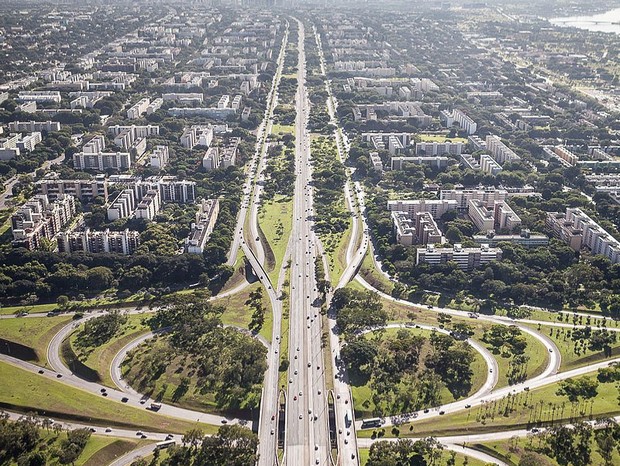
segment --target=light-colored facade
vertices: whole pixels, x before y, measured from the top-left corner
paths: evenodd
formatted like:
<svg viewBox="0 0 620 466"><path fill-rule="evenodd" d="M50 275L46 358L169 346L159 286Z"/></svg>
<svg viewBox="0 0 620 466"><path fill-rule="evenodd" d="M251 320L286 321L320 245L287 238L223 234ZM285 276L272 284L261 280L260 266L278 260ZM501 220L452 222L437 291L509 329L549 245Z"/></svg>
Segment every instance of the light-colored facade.
<svg viewBox="0 0 620 466"><path fill-rule="evenodd" d="M506 162L517 161L521 158L512 150L504 144L498 136L494 135L488 135L486 138L486 143L487 147L486 150L490 152L492 157L497 163L502 164Z"/></svg>
<svg viewBox="0 0 620 466"><path fill-rule="evenodd" d="M423 248L416 249L416 264L427 263L431 265L437 265L449 262L455 262L460 270L471 270L497 260L501 260L502 254L502 250L498 248L493 248L485 244L478 248L463 248L461 244L455 244L453 248L441 248L430 244Z"/></svg>
<svg viewBox="0 0 620 466"><path fill-rule="evenodd" d="M473 241L478 244L488 244L493 247L498 245L499 243L506 242L519 245L528 248L547 246L549 243L549 239L546 235L532 234L529 230L525 229L518 235L498 235L492 230L482 235L473 235Z"/></svg>
<svg viewBox="0 0 620 466"><path fill-rule="evenodd" d="M413 219L416 213L429 212L434 219L438 219L446 212L457 209L458 203L454 200L435 200L418 199L414 200L389 200L387 206L389 211L394 212L406 212Z"/></svg>
<svg viewBox="0 0 620 466"><path fill-rule="evenodd" d="M198 212L196 214L195 223L192 224L190 234L185 243L185 252L192 254L202 254L209 238L215 226L219 212L219 199L209 199L207 200L202 200L199 206Z"/></svg>
<svg viewBox="0 0 620 466"><path fill-rule="evenodd" d="M418 142L415 146L415 151L416 155L434 156L448 154L455 155L459 155L462 153L464 145L462 142Z"/></svg>
<svg viewBox="0 0 620 466"><path fill-rule="evenodd" d="M9 130L11 132L49 132L60 131L62 125L58 122L48 121L43 122L37 121L13 121L8 124Z"/></svg>
<svg viewBox="0 0 620 466"><path fill-rule="evenodd" d="M476 133L477 129L477 125L475 121L470 117L462 111L458 109L453 109L451 112L445 111L442 112L442 119L447 127L452 127L456 122L460 128L464 130L470 135Z"/></svg>
<svg viewBox="0 0 620 466"><path fill-rule="evenodd" d="M480 168L482 172L488 173L492 175L496 175L503 170L501 165L497 162L488 154L480 154Z"/></svg>
<svg viewBox="0 0 620 466"><path fill-rule="evenodd" d="M127 119L138 119L144 114L145 114L151 102L149 98L143 98L127 110Z"/></svg>
<svg viewBox="0 0 620 466"><path fill-rule="evenodd" d="M620 242L604 229L590 217L581 208L567 208L565 214L555 213L547 213L547 226L561 239L568 243L576 251L586 247L594 255L602 255L608 258L612 263L616 263L620 262Z"/></svg>
<svg viewBox="0 0 620 466"><path fill-rule="evenodd" d="M96 177L95 179L89 180L78 179L74 180L64 180L53 178L45 178L36 182L36 187L39 194L46 195L50 201L54 201L60 196L65 194L73 196L82 201L91 201L96 197L102 197L106 203L108 200L108 184L104 177Z"/></svg>
<svg viewBox="0 0 620 466"><path fill-rule="evenodd" d="M128 255L133 254L140 244L140 236L139 232L126 229L123 231L111 231L107 229L103 231L95 231L88 229L82 231L60 232L57 238L58 247L60 252L71 253L79 252L98 253L114 253Z"/></svg>
<svg viewBox="0 0 620 466"><path fill-rule="evenodd" d="M149 190L142 198L140 202L137 206L134 214L136 218L142 218L148 220L153 220L160 210L161 206L161 201L159 193L159 190Z"/></svg>
<svg viewBox="0 0 620 466"><path fill-rule="evenodd" d="M437 169L445 169L454 161L450 157L440 156L415 156L405 157L397 156L395 157L391 157L391 170L402 170L406 163L427 166Z"/></svg>
<svg viewBox="0 0 620 466"><path fill-rule="evenodd" d="M521 226L521 220L505 201L494 201L492 205L479 200L472 199L468 201L468 215L472 221L480 231L485 232L492 230L498 230L503 229L511 231Z"/></svg>
<svg viewBox="0 0 620 466"><path fill-rule="evenodd" d="M159 145L155 147L150 155L150 164L151 168L161 169L167 166L169 161L169 150L168 146Z"/></svg>
<svg viewBox="0 0 620 466"><path fill-rule="evenodd" d="M112 221L129 217L136 207L136 197L134 191L130 189L124 189L117 197L107 208L107 216L109 221Z"/></svg>

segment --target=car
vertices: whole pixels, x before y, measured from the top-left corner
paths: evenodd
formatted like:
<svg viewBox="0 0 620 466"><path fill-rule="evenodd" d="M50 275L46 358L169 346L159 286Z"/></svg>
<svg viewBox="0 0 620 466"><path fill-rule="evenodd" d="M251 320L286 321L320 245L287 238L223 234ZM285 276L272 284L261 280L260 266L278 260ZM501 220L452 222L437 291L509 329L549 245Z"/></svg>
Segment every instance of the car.
<svg viewBox="0 0 620 466"><path fill-rule="evenodd" d="M551 354L553 351L550 347L548 350Z"/></svg>
<svg viewBox="0 0 620 466"><path fill-rule="evenodd" d="M433 309L433 305L428 305L427 308L429 309Z"/></svg>
<svg viewBox="0 0 620 466"><path fill-rule="evenodd" d="M425 413L429 413L429 409L427 408L426 410L425 408L423 412Z"/></svg>
<svg viewBox="0 0 620 466"><path fill-rule="evenodd" d="M344 441L345 444L348 444L348 439L345 438Z"/></svg>
<svg viewBox="0 0 620 466"><path fill-rule="evenodd" d="M339 393L337 396L337 399L340 399L341 397Z"/></svg>
<svg viewBox="0 0 620 466"><path fill-rule="evenodd" d="M270 435L274 435L274 429L271 429L270 433L272 434Z"/></svg>
<svg viewBox="0 0 620 466"><path fill-rule="evenodd" d="M297 395L295 395L293 399L295 402L297 399Z"/></svg>
<svg viewBox="0 0 620 466"><path fill-rule="evenodd" d="M108 393L106 392L102 392L101 394L102 396L107 397L108 395Z"/></svg>
<svg viewBox="0 0 620 466"><path fill-rule="evenodd" d="M320 394L322 393L320 389L318 391L318 395L322 395Z"/></svg>
<svg viewBox="0 0 620 466"><path fill-rule="evenodd" d="M128 397L124 397L120 400L124 403L127 403L129 401Z"/></svg>
<svg viewBox="0 0 620 466"><path fill-rule="evenodd" d="M58 378L62 378L62 374L56 374L57 379Z"/></svg>
<svg viewBox="0 0 620 466"><path fill-rule="evenodd" d="M303 415L301 414L299 414L299 419L302 419L303 417Z"/></svg>
<svg viewBox="0 0 620 466"><path fill-rule="evenodd" d="M341 434L342 434L343 430L342 432L342 429L339 429L338 433Z"/></svg>
<svg viewBox="0 0 620 466"><path fill-rule="evenodd" d="M165 439L167 441L168 441L174 438L173 434L168 434Z"/></svg>
<svg viewBox="0 0 620 466"><path fill-rule="evenodd" d="M493 371L493 369L490 369L489 372L492 373Z"/></svg>
<svg viewBox="0 0 620 466"><path fill-rule="evenodd" d="M293 381L291 377L289 380L289 383L292 383Z"/></svg>
<svg viewBox="0 0 620 466"><path fill-rule="evenodd" d="M38 371L39 374L44 374L44 370L41 369L39 370Z"/></svg>
<svg viewBox="0 0 620 466"><path fill-rule="evenodd" d="M445 413L445 411L439 411L439 415L444 415Z"/></svg>
<svg viewBox="0 0 620 466"><path fill-rule="evenodd" d="M275 415L272 415L271 418L272 421L275 420Z"/></svg>
<svg viewBox="0 0 620 466"><path fill-rule="evenodd" d="M302 395L302 391L300 391L299 394L300 398Z"/></svg>
<svg viewBox="0 0 620 466"><path fill-rule="evenodd" d="M466 404L465 407L467 409L471 408L471 405L470 404Z"/></svg>
<svg viewBox="0 0 620 466"><path fill-rule="evenodd" d="M298 372L296 369L294 372L294 375L297 375L298 373Z"/></svg>
<svg viewBox="0 0 620 466"><path fill-rule="evenodd" d="M95 431L96 433L96 429L93 427L89 427L88 429L89 431L94 433Z"/></svg>
<svg viewBox="0 0 620 466"><path fill-rule="evenodd" d="M308 362L308 367L311 367L311 362Z"/></svg>
<svg viewBox="0 0 620 466"><path fill-rule="evenodd" d="M297 359L298 357L299 356L295 355L294 359Z"/></svg>
<svg viewBox="0 0 620 466"><path fill-rule="evenodd" d="M113 430L112 429L108 427L108 428L105 429L106 434L107 433L109 433Z"/></svg>
<svg viewBox="0 0 620 466"><path fill-rule="evenodd" d="M146 399L141 399L140 402L140 404L145 404L146 403Z"/></svg>
<svg viewBox="0 0 620 466"><path fill-rule="evenodd" d="M142 431L137 431L136 434L136 436L140 436L144 434L143 433Z"/></svg>
<svg viewBox="0 0 620 466"><path fill-rule="evenodd" d="M315 451L319 449L318 443L317 445L316 443L314 449L315 447Z"/></svg>
<svg viewBox="0 0 620 466"><path fill-rule="evenodd" d="M144 434L142 434L141 437L141 439L145 439L148 437Z"/></svg>
<svg viewBox="0 0 620 466"><path fill-rule="evenodd" d="M317 370L320 370L320 366L317 366Z"/></svg>
<svg viewBox="0 0 620 466"><path fill-rule="evenodd" d="M353 452L351 455L351 459L355 459L355 455Z"/></svg>
<svg viewBox="0 0 620 466"><path fill-rule="evenodd" d="M106 388L101 388L100 391L102 393L106 392L107 391Z"/></svg>
<svg viewBox="0 0 620 466"><path fill-rule="evenodd" d="M320 464L320 461L318 457L315 461L315 464L318 464L316 465Z"/></svg>

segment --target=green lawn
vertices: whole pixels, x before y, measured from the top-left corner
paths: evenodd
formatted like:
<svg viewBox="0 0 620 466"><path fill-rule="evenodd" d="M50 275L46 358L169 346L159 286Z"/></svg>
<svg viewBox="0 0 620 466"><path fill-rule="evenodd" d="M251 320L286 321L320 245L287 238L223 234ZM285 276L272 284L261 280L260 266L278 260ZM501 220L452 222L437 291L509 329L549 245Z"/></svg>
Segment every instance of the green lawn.
<svg viewBox="0 0 620 466"><path fill-rule="evenodd" d="M50 303L46 304L41 304L26 306L16 306L0 307L0 314L4 315L8 315L17 313L22 311L34 314L35 313L46 313L56 309L58 306L54 303Z"/></svg>
<svg viewBox="0 0 620 466"><path fill-rule="evenodd" d="M443 134L436 134L422 133L418 134L422 142L438 142L442 143L448 141L456 143L457 142L467 143L467 139L465 138L456 137L448 138L448 131Z"/></svg>
<svg viewBox="0 0 620 466"><path fill-rule="evenodd" d="M561 355L561 360L560 371L566 371L578 368L587 365L603 361L607 359L602 351L591 351L585 347L580 347L578 355L575 351L575 342L567 334L572 330L569 328L560 328L542 325L539 331L549 337L556 343ZM612 357L618 357L620 354L620 340L612 348ZM540 326L530 326L534 329L538 330Z"/></svg>
<svg viewBox="0 0 620 466"><path fill-rule="evenodd" d="M110 370L112 362L117 353L125 346L139 336L149 331L149 327L144 322L151 314L142 315L140 314L127 315L127 321L112 339L103 345L95 348L79 348L76 344L78 333L83 329L83 325L69 337L73 349L76 354L84 364L98 373L101 379L102 384L112 388L116 388L110 376Z"/></svg>
<svg viewBox="0 0 620 466"><path fill-rule="evenodd" d="M510 464L518 464L521 457L528 451L534 451L543 455L550 465L555 466L559 466L557 462L552 457L544 455L541 451L537 451L541 445L545 445L538 438L533 436L528 438L522 437L498 441L484 442L472 444L471 447L489 453ZM592 457L589 464L593 466L603 466L604 462L597 450L596 440L592 440L590 445ZM617 465L620 464L620 455L618 451L614 450L611 464Z"/></svg>
<svg viewBox="0 0 620 466"><path fill-rule="evenodd" d="M119 402L104 398L13 366L0 361L0 403L3 408L21 411L34 411L54 417L71 419L103 426L123 426L127 428L147 429L152 431L182 433L199 425L205 432L214 433L218 427L195 423L155 414L150 411L127 406Z"/></svg>
<svg viewBox="0 0 620 466"><path fill-rule="evenodd" d="M454 466L463 466L466 464L469 466L485 466L485 463L475 458L471 457L467 457L467 463L465 463L465 455L458 453L456 455ZM359 448L359 457L361 466L365 466L368 462L370 449ZM435 463L437 466L441 466L446 465L451 455L449 451L444 451L440 459Z"/></svg>
<svg viewBox="0 0 620 466"><path fill-rule="evenodd" d="M99 436L93 435L90 439L77 461L75 466L96 466L108 464L117 458L133 450L151 442L144 440L139 440L117 439L113 437L103 436Z"/></svg>
<svg viewBox="0 0 620 466"><path fill-rule="evenodd" d="M349 223L349 226L345 232L339 235L328 235L328 243L331 247L329 241L338 242L328 255L328 263L330 270L330 279L333 286L337 285L343 273L347 266L347 260L346 255L352 233L353 221L352 218Z"/></svg>
<svg viewBox="0 0 620 466"><path fill-rule="evenodd" d="M275 284L279 275L281 265L285 255L292 228L292 220L293 202L291 198L280 195L276 195L273 201L265 201L261 207L259 212L258 219L259 225L275 257L275 265L269 273L271 281Z"/></svg>
<svg viewBox="0 0 620 466"><path fill-rule="evenodd" d="M360 274L367 282L377 289L385 293L390 294L394 288L394 283L388 279L385 275L377 271L374 265L374 262L371 255L373 250L369 248L360 267Z"/></svg>
<svg viewBox="0 0 620 466"><path fill-rule="evenodd" d="M245 288L241 292L222 298L216 299L213 303L222 305L227 308L222 317L222 322L226 325L232 325L244 328L248 328L251 320L251 314L249 308L245 303L249 298L249 293L263 286L259 281ZM268 309L265 315L265 320L259 334L269 341L271 341L273 330L273 314L270 308L270 304L268 296L264 292L263 297L263 302Z"/></svg>
<svg viewBox="0 0 620 466"><path fill-rule="evenodd" d="M294 134L295 128L294 130L294 125L289 125L273 124L271 133L275 135L277 135L281 133L284 134Z"/></svg>
<svg viewBox="0 0 620 466"><path fill-rule="evenodd" d="M0 320L0 337L30 347L34 349L38 358L37 363L44 366L47 364L47 348L51 340L59 330L72 320L70 316L57 316L58 317L24 318L18 318L4 319Z"/></svg>
<svg viewBox="0 0 620 466"><path fill-rule="evenodd" d="M373 402L373 391L368 380L366 384L359 386L352 385L352 391L356 416L358 418L375 417L375 406ZM485 382L487 373L486 364L482 356L477 352L473 350L474 358L471 367L473 372L472 385L469 394L475 393ZM431 350L430 342L427 340L431 333L429 330L411 328L407 330L415 334L428 338L420 353L420 370L422 370L424 358ZM441 391L441 404L450 403L456 399L445 386ZM393 337L400 329L391 328L384 331L384 337ZM365 335L368 339L373 334L369 333ZM396 411L389 414L399 414ZM404 411L410 411L410 408Z"/></svg>
<svg viewBox="0 0 620 466"><path fill-rule="evenodd" d="M555 394L560 384L551 384L529 392L521 392L517 394L514 403L515 411L504 416L504 409L509 401L503 400L497 402L487 403L484 407L480 406L439 417L435 417L404 425L401 429L401 436L413 436L428 435L439 436L486 432L525 428L529 422L541 420L547 424L552 418L557 423L565 423L571 421L571 411L575 408L573 420L577 418L588 418L591 412L592 417L613 416L620 414L617 398L618 390L613 384L607 383L598 385L598 394L593 400L591 407L589 402L585 406L583 402L580 409L573 407L566 397ZM359 436L368 436L372 435L372 430L359 431ZM390 432L386 429L385 436L392 436ZM409 431L409 425L413 425L413 430Z"/></svg>

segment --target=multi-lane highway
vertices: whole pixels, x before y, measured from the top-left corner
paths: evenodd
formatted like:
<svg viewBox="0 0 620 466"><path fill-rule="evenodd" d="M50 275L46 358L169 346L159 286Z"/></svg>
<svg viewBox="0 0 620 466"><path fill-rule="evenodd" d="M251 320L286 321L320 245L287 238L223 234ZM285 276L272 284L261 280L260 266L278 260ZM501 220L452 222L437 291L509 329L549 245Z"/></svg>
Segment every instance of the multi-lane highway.
<svg viewBox="0 0 620 466"><path fill-rule="evenodd" d="M288 466L313 464L328 465L330 452L328 428L328 408L326 395L321 340L322 331L319 298L317 290L314 263L316 256L316 241L314 236L312 217L313 211L311 179L310 142L307 127L309 104L305 82L306 76L306 65L304 43L304 25L297 20L299 31L296 106L297 113L295 125L296 147L295 169L296 173L293 214L290 280L289 351L289 375L286 400L286 428L284 461Z"/></svg>

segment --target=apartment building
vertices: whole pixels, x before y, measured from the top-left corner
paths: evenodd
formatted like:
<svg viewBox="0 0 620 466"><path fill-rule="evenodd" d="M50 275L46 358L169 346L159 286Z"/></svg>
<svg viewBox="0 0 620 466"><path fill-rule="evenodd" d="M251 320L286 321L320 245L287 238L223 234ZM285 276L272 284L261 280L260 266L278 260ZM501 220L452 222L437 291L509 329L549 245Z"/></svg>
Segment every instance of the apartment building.
<svg viewBox="0 0 620 466"><path fill-rule="evenodd" d="M136 207L136 197L134 191L131 189L123 189L107 208L107 217L109 221L113 221L131 216Z"/></svg>
<svg viewBox="0 0 620 466"><path fill-rule="evenodd" d="M393 211L391 215L395 235L397 243L407 246L410 246L416 243L417 238L415 226L415 223L407 212Z"/></svg>
<svg viewBox="0 0 620 466"><path fill-rule="evenodd" d="M143 98L127 110L127 119L138 119L144 114L145 114L151 102L149 98Z"/></svg>
<svg viewBox="0 0 620 466"><path fill-rule="evenodd" d="M452 127L456 122L460 128L466 131L469 136L477 132L477 125L475 121L464 112L458 109L454 109L451 111L446 110L441 112L441 119L446 127Z"/></svg>
<svg viewBox="0 0 620 466"><path fill-rule="evenodd" d="M468 145L470 145L473 150L473 151L486 150L487 148L486 142L478 136L474 135L469 135L468 138Z"/></svg>
<svg viewBox="0 0 620 466"><path fill-rule="evenodd" d="M436 247L435 245L430 244L423 248L417 248L416 253L416 265L427 263L431 265L437 265L449 262L455 262L460 270L471 270L502 258L502 250L498 248L492 248L487 244L483 244L477 248L465 248L460 244L456 244L451 248Z"/></svg>
<svg viewBox="0 0 620 466"><path fill-rule="evenodd" d="M517 161L521 159L517 154L504 144L498 136L494 135L488 135L486 138L486 150L490 152L492 157L497 163L502 164L506 162Z"/></svg>
<svg viewBox="0 0 620 466"><path fill-rule="evenodd" d="M24 247L31 250L40 248L43 244L43 239L52 240L59 231L71 221L76 212L74 196L60 195L54 202L50 202L47 196L39 194L34 196L25 203L12 215L11 220L14 247Z"/></svg>
<svg viewBox="0 0 620 466"><path fill-rule="evenodd" d="M209 199L201 201L195 218L195 222L191 225L191 230L189 235L185 242L185 252L192 254L202 254L216 223L219 212L219 199Z"/></svg>
<svg viewBox="0 0 620 466"><path fill-rule="evenodd" d="M505 242L529 248L544 246L549 245L549 236L538 234L532 234L529 229L524 229L517 235L497 235L494 230L490 230L485 234L473 235L473 241L478 244L488 244L492 247L496 246L500 243Z"/></svg>
<svg viewBox="0 0 620 466"><path fill-rule="evenodd" d="M163 203L173 202L178 203L193 203L196 199L196 182L184 180L178 180L176 176L167 175L165 176L155 176L147 178L144 180L137 180L130 184L131 189L133 189L137 200L141 200L149 190L155 190L159 192L160 201Z"/></svg>
<svg viewBox="0 0 620 466"><path fill-rule="evenodd" d="M476 170L477 171L481 170L481 166L479 162L470 154L460 154L460 158L464 165L466 169Z"/></svg>
<svg viewBox="0 0 620 466"><path fill-rule="evenodd" d="M480 154L480 170L484 172L492 175L496 175L503 170L502 166L496 161L488 154Z"/></svg>
<svg viewBox="0 0 620 466"><path fill-rule="evenodd" d="M106 179L102 176L87 180L82 179L70 180L66 180L58 179L56 174L56 177L47 177L34 183L38 193L47 196L50 201L55 201L60 196L65 195L69 195L73 196L81 201L91 201L97 197L102 197L106 203L108 200L108 184Z"/></svg>
<svg viewBox="0 0 620 466"><path fill-rule="evenodd" d="M154 113L161 108L164 102L164 99L160 98L158 98L154 100L146 107L146 114L149 115L153 113Z"/></svg>
<svg viewBox="0 0 620 466"><path fill-rule="evenodd" d="M48 102L61 103L61 97L60 92L56 91L23 91L19 92L17 100L19 102L27 102L31 101L38 102Z"/></svg>
<svg viewBox="0 0 620 466"><path fill-rule="evenodd" d="M387 207L390 212L404 212L408 214L411 219L418 213L427 212L435 219L439 218L448 211L457 209L458 205L457 201L453 200L438 200L416 199L414 200L394 200L388 201Z"/></svg>
<svg viewBox="0 0 620 466"><path fill-rule="evenodd" d="M134 214L136 218L142 218L148 220L153 220L160 210L161 206L161 201L159 193L159 190L151 189L143 196L136 208Z"/></svg>
<svg viewBox="0 0 620 466"><path fill-rule="evenodd" d="M61 123L50 121L41 122L37 121L13 121L8 124L9 131L17 133L30 132L49 132L60 131L61 127Z"/></svg>
<svg viewBox="0 0 620 466"><path fill-rule="evenodd" d="M219 168L221 162L219 154L219 148L212 145L205 153L202 160L202 166L208 171L213 170Z"/></svg>
<svg viewBox="0 0 620 466"><path fill-rule="evenodd" d="M496 201L505 201L508 197L508 193L505 189L488 188L483 189L462 189L440 190L440 200L453 200L457 202L457 208L461 211L467 211L469 207L469 201L472 200L481 201L485 206L489 207L493 206Z"/></svg>
<svg viewBox="0 0 620 466"><path fill-rule="evenodd" d="M0 160L5 161L13 159L21 153L19 147L18 149L17 144L20 139L19 134L11 134L7 136L9 137L0 138Z"/></svg>
<svg viewBox="0 0 620 466"><path fill-rule="evenodd" d="M221 167L225 168L236 165L236 158L238 154L238 147L242 139L238 137L231 137L228 141L224 146L220 148Z"/></svg>
<svg viewBox="0 0 620 466"><path fill-rule="evenodd" d="M122 133L127 132L131 135L132 140L139 138L143 138L156 136L160 136L160 127L157 125L114 125L109 127L108 128L108 132L111 136L115 137Z"/></svg>
<svg viewBox="0 0 620 466"><path fill-rule="evenodd" d="M576 251L586 248L594 255L602 255L608 258L612 263L616 263L620 262L620 242L604 229L590 217L581 208L567 208L565 214L552 212L547 214L546 224L556 236L567 243L572 248Z"/></svg>
<svg viewBox="0 0 620 466"><path fill-rule="evenodd" d="M462 142L418 142L415 146L415 151L416 155L434 156L448 154L455 155L459 155L462 153L464 145Z"/></svg>
<svg viewBox="0 0 620 466"><path fill-rule="evenodd" d="M398 156L394 157L391 157L391 170L402 170L406 163L426 166L440 170L447 168L453 161L450 157L440 156L411 156L405 157Z"/></svg>
<svg viewBox="0 0 620 466"><path fill-rule="evenodd" d="M371 152L369 155L370 161L374 170L380 173L384 172L383 171L383 164L381 159L378 153L376 152Z"/></svg>
<svg viewBox="0 0 620 466"><path fill-rule="evenodd" d="M496 201L490 206L482 201L473 199L468 201L468 215L479 231L486 232L492 230L506 229L511 231L521 226L521 220L505 201Z"/></svg>
<svg viewBox="0 0 620 466"><path fill-rule="evenodd" d="M149 159L151 168L161 169L167 166L169 162L169 150L168 146L158 145L153 150L150 155Z"/></svg>
<svg viewBox="0 0 620 466"><path fill-rule="evenodd" d="M204 102L204 97L202 93L163 93L162 96L163 101L174 101L182 103L193 104L200 104Z"/></svg>
<svg viewBox="0 0 620 466"><path fill-rule="evenodd" d="M128 255L133 254L140 244L140 235L138 231L131 231L127 229L123 231L111 231L107 229L103 231L93 231L88 228L83 231L62 232L58 234L57 239L59 252L70 253L80 252L97 253L114 253Z"/></svg>
<svg viewBox="0 0 620 466"><path fill-rule="evenodd" d="M85 170L92 169L102 171L109 168L124 170L131 168L132 161L130 153L124 152L106 153L102 151L105 149L105 138L99 134L93 138L83 146L82 151L73 155L74 168L78 170Z"/></svg>

